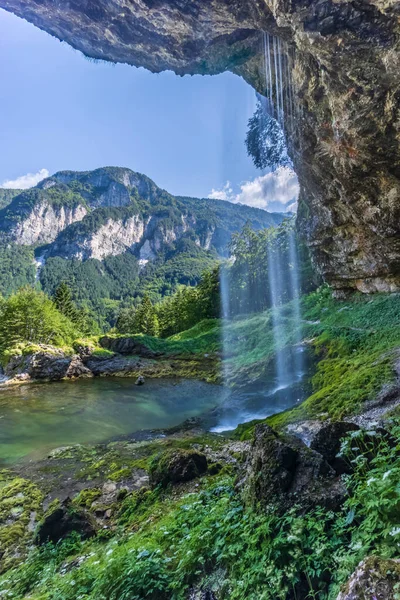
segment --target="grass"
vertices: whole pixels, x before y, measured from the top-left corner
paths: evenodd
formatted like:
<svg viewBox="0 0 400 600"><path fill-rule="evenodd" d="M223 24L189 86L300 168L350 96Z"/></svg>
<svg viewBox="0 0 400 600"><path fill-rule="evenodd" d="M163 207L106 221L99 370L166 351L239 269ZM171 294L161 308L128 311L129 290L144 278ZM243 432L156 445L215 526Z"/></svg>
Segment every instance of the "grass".
<svg viewBox="0 0 400 600"><path fill-rule="evenodd" d="M120 338L129 337L144 345L154 352L161 352L167 356L180 355L192 355L208 353L212 354L220 350L220 343L221 333L219 321L216 318L202 321L192 328L183 332L166 339L157 338L142 334L128 336L115 334L111 337Z"/></svg>

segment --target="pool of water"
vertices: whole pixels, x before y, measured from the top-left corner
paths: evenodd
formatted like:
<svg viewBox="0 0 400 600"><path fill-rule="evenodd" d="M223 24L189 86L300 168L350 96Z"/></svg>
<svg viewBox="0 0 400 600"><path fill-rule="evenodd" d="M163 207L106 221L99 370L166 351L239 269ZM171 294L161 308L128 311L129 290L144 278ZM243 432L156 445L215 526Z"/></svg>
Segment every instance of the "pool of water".
<svg viewBox="0 0 400 600"><path fill-rule="evenodd" d="M222 387L196 381L148 380L144 386L136 386L131 378L100 378L47 384L32 384L0 389L0 463L9 464L21 459L41 459L56 447L81 443L97 443L145 429L165 428L177 425L186 419L205 413L220 403L223 392Z"/></svg>

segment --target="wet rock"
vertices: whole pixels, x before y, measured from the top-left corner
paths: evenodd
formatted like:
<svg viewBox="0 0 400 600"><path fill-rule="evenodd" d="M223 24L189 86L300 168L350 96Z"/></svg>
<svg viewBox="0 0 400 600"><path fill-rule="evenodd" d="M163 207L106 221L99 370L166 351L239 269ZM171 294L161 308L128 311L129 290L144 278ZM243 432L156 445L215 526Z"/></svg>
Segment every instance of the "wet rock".
<svg viewBox="0 0 400 600"><path fill-rule="evenodd" d="M369 557L360 563L342 591L338 595L337 600L397 600L398 596L398 589L400 585L400 560L386 560L376 557Z"/></svg>
<svg viewBox="0 0 400 600"><path fill-rule="evenodd" d="M145 384L145 380L144 376L140 375L136 380L135 385L137 386L141 386Z"/></svg>
<svg viewBox="0 0 400 600"><path fill-rule="evenodd" d="M77 532L84 540L93 537L96 533L96 527L92 517L87 511L71 507L71 501L67 499L59 506L46 515L38 526L34 540L36 545L42 545L50 541L54 544L68 536L71 532Z"/></svg>
<svg viewBox="0 0 400 600"><path fill-rule="evenodd" d="M189 481L203 474L207 471L207 459L204 454L195 450L182 450L172 450L165 452L156 458L150 466L149 474L150 478L150 485L153 487L160 485L164 487L171 483L172 484Z"/></svg>
<svg viewBox="0 0 400 600"><path fill-rule="evenodd" d="M244 476L238 485L243 488L244 496L247 502L254 506L266 507L271 504L282 510L286 510L294 505L299 504L303 510L319 505L331 510L335 510L339 508L346 494L343 484L321 454L309 448L300 440L292 436L279 434L266 424L256 426L254 441L247 462L244 468Z"/></svg>
<svg viewBox="0 0 400 600"><path fill-rule="evenodd" d="M311 443L310 448L320 453L333 469L338 474L352 473L352 468L349 460L344 457L338 457L343 439L348 433L361 429L356 424L343 421L329 423L322 427L316 434Z"/></svg>

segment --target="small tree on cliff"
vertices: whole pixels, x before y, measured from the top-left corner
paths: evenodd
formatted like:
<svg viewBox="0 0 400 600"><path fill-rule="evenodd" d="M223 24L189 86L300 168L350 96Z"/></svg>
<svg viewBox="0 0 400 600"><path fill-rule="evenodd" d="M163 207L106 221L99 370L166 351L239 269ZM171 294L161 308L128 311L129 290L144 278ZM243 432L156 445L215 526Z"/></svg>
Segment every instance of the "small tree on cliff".
<svg viewBox="0 0 400 600"><path fill-rule="evenodd" d="M145 295L141 303L137 309L133 321L133 329L135 333L141 333L156 337L159 335L159 324L157 315L154 307L148 295Z"/></svg>

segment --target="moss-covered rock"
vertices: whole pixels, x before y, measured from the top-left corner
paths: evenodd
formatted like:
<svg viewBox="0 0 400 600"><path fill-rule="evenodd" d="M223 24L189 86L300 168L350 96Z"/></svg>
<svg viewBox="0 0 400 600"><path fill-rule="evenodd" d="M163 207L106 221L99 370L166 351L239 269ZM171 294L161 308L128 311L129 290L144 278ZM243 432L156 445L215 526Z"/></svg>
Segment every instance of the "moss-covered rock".
<svg viewBox="0 0 400 600"><path fill-rule="evenodd" d="M0 490L0 551L1 549L0 571L10 567L22 557L31 538L36 521L41 516L42 508L43 495L35 484L22 478L16 478L7 482Z"/></svg>
<svg viewBox="0 0 400 600"><path fill-rule="evenodd" d="M362 561L352 575L341 593L340 592L336 600L397 600L399 597L400 579L400 560L386 560L375 556L371 556Z"/></svg>
<svg viewBox="0 0 400 600"><path fill-rule="evenodd" d="M325 460L322 455L308 448L298 439L292 436L279 434L267 425L258 425L255 430L253 445L245 469L244 478L241 483L243 489L246 502L255 508L259 506L264 508L271 505L281 510L285 510L296 504L300 504L303 511L319 505L333 510L340 506L345 496L345 491L340 481L335 477L335 473Z"/></svg>
<svg viewBox="0 0 400 600"><path fill-rule="evenodd" d="M71 504L71 502L68 498L64 503L47 512L37 528L34 541L38 545L42 545L48 542L56 543L73 532L77 532L84 540L94 536L96 532L96 526L93 518L87 511L79 509Z"/></svg>
<svg viewBox="0 0 400 600"><path fill-rule="evenodd" d="M189 481L203 474L207 471L207 459L204 454L195 450L187 450L178 449L167 451L157 457L151 462L149 471L150 479L150 484L154 487L160 485L164 487L171 483L177 483Z"/></svg>

